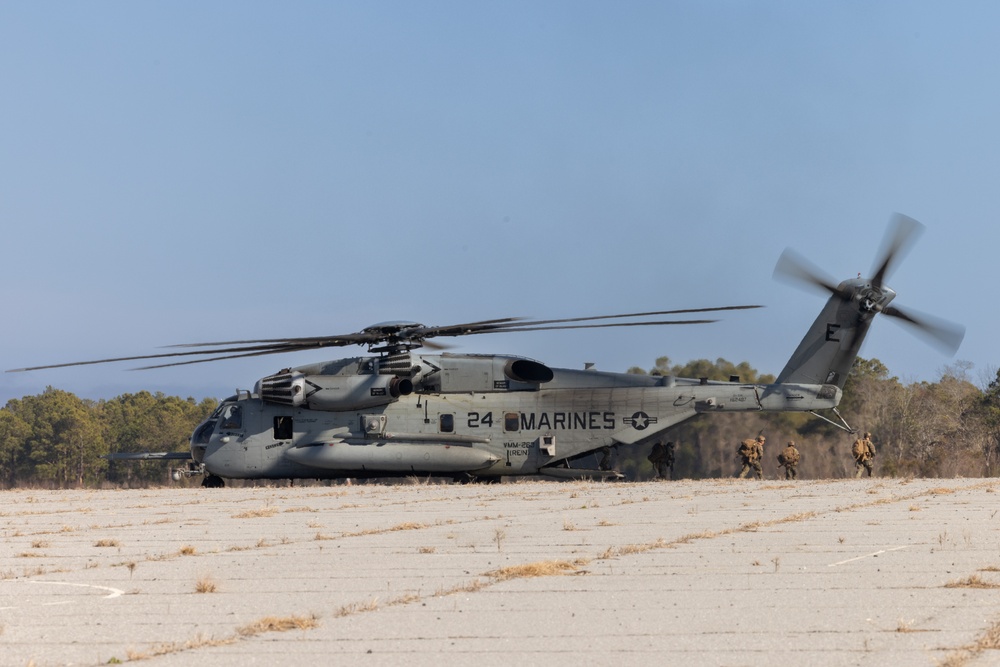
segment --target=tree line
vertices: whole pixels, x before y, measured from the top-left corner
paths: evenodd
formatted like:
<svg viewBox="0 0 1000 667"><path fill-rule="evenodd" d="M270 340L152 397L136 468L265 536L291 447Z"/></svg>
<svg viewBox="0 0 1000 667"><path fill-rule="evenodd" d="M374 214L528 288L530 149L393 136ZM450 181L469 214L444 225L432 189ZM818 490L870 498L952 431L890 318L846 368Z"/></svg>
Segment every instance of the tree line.
<svg viewBox="0 0 1000 667"><path fill-rule="evenodd" d="M81 399L71 393L49 387L43 393L10 400L0 411L0 486L7 488L22 486L39 486L50 488L117 486L146 486L167 483L171 469L165 462L110 462L105 457L110 453L152 451L188 451L190 434L219 404L215 399L194 400L143 391L98 401Z"/></svg>
<svg viewBox="0 0 1000 667"><path fill-rule="evenodd" d="M106 458L109 453L151 451L188 451L190 434L219 405L215 399L187 399L144 391L93 402L51 387L40 394L11 400L0 411L0 483L1 487L38 486L53 488L160 485L169 482L170 466L163 461L111 462ZM847 380L839 410L845 421L859 431L871 431L878 453L875 463L876 474L897 477L990 477L1000 475L1000 370L986 386L979 387L967 377L971 367L961 364L946 369L937 382L903 383L876 359L857 359ZM855 474L851 446L856 437L808 413L747 412L702 416L670 430L665 439L675 442L674 479L733 477L740 468L736 451L740 440L762 434L768 439L763 463L765 476L773 479L783 473L775 459L787 441L794 440L801 453L799 478L838 478ZM696 360L679 366L662 356L652 369L631 368L630 373L727 380L737 375L743 383L773 383L774 376L760 374L746 362ZM649 446L622 446L616 454L615 466L630 479L647 479L655 476L647 457Z"/></svg>

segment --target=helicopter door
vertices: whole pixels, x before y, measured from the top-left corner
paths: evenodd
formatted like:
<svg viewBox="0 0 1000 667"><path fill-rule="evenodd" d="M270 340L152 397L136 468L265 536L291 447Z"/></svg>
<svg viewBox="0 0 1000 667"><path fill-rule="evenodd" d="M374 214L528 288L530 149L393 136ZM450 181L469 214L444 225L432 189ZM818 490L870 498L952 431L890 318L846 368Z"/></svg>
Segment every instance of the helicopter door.
<svg viewBox="0 0 1000 667"><path fill-rule="evenodd" d="M243 427L239 442L243 450L246 471L259 472L264 466L264 439L255 436L261 432L260 425L261 411L251 407L243 410ZM270 434L270 429L265 433Z"/></svg>
<svg viewBox="0 0 1000 667"><path fill-rule="evenodd" d="M503 418L505 467L511 469L510 472L533 470L540 466L541 453L539 449L540 439L529 440L521 434L522 422L521 412L506 412Z"/></svg>

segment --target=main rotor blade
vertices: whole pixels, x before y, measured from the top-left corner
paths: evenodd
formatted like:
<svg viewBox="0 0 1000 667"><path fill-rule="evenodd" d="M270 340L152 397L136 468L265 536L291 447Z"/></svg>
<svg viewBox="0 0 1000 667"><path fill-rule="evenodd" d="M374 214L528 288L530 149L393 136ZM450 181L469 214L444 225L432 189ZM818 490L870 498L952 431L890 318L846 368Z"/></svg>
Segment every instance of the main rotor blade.
<svg viewBox="0 0 1000 667"><path fill-rule="evenodd" d="M873 266L872 283L875 288L880 289L891 273L891 269L905 256L916 239L923 231L925 227L920 222L897 212L892 218L886 233L879 256L881 259Z"/></svg>
<svg viewBox="0 0 1000 667"><path fill-rule="evenodd" d="M792 284L804 284L811 287L817 287L824 291L834 294L840 294L837 283L821 269L803 256L790 248L787 248L779 258L773 273L773 278Z"/></svg>
<svg viewBox="0 0 1000 667"><path fill-rule="evenodd" d="M161 364L138 367L130 370L147 370L211 362L232 359L262 356L273 354L277 354L312 350L321 348L323 346L289 346L283 349L276 348L237 354L227 354L219 356ZM197 354L211 354L211 351L204 351Z"/></svg>
<svg viewBox="0 0 1000 667"><path fill-rule="evenodd" d="M174 345L168 347L186 349L179 351L34 366L10 370L6 372L22 372L119 362L199 357L140 367L136 370L195 364L237 358L242 358L343 346L368 344L371 348L378 343L388 343L387 349L394 346L427 347L434 349L445 349L444 345L430 342L426 339L442 336L457 336L508 331L523 331L626 326L644 326L705 323L716 320L656 321L560 326L570 323L664 315L750 309L763 307L756 305L684 309L575 318L536 320L510 317L436 327L413 324L377 326L358 332L344 335L277 339L259 339Z"/></svg>
<svg viewBox="0 0 1000 667"><path fill-rule="evenodd" d="M528 331L579 329L661 325L703 324L716 322L718 320L689 320L685 321L664 321L596 324L583 325L547 326L530 326L506 329L486 329L468 332L468 335ZM229 359L260 356L272 354L318 349L325 346L317 345L290 345L283 349L266 349L240 354L232 354L221 356L140 367L132 370L145 370L195 364ZM420 345L433 349L447 349L449 347L428 341L422 341ZM211 354L213 351L203 351L197 354Z"/></svg>
<svg viewBox="0 0 1000 667"><path fill-rule="evenodd" d="M964 338L965 332L964 326L930 315L909 309L904 310L898 307L890 305L883 310L883 314L893 317L910 326L910 330L940 350L952 355L958 350Z"/></svg>
<svg viewBox="0 0 1000 667"><path fill-rule="evenodd" d="M260 345L305 344L320 344L327 347L346 346L366 343L379 337L370 334L360 332L355 334L273 339L259 339L178 344L165 346L171 348L190 348L199 347ZM191 354L203 354L210 353L210 350L200 352L191 352Z"/></svg>
<svg viewBox="0 0 1000 667"><path fill-rule="evenodd" d="M75 362L35 366L9 370L5 372L24 372L31 371L129 361L139 361L149 359L155 359L212 354L223 354L232 356L217 357L211 360L248 356L255 356L321 348L326 345L268 345L266 346L221 348L217 349L130 356ZM203 359L184 363L198 363L209 360ZM151 366L146 368L161 367L159 366ZM179 364L165 364L167 365L183 365Z"/></svg>
<svg viewBox="0 0 1000 667"><path fill-rule="evenodd" d="M219 346L269 344L277 345L290 344L312 344L324 347L334 347L378 343L397 334L367 329L357 333L329 336L297 337L274 339L256 339L179 344L167 346L177 348L210 347ZM517 322L522 318L509 317L441 327L422 327L415 329L401 329L399 336L404 337L413 337L413 331L421 332L427 330L442 328L452 328L461 330L485 326L492 326L497 324ZM208 354L212 351L203 351L202 354Z"/></svg>
<svg viewBox="0 0 1000 667"><path fill-rule="evenodd" d="M764 307L759 305L742 305L705 308L681 309L583 317L539 320L512 318L508 321L496 323L482 323L486 326L477 327L471 325L427 327L420 332L420 337L471 335L475 334L511 331L543 330L537 325L549 325L615 319L637 318L667 315L715 312L751 309ZM624 326L650 324L661 324L714 322L716 320L700 320L680 322L643 322L630 324L610 325L605 326ZM568 329L587 327L564 327ZM544 327L549 330L559 327Z"/></svg>
<svg viewBox="0 0 1000 667"><path fill-rule="evenodd" d="M541 326L527 326L516 328L478 331L474 333L502 333L528 331L561 330L603 328L674 325L703 324L714 323L719 320L676 320L672 321L661 321L639 322L594 324L561 325Z"/></svg>

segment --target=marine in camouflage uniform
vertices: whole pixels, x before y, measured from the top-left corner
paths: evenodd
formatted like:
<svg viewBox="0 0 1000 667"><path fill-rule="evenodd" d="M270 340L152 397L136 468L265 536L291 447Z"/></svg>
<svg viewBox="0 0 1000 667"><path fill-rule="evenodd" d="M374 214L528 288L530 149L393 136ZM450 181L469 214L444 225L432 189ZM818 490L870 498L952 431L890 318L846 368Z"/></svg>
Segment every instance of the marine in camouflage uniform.
<svg viewBox="0 0 1000 667"><path fill-rule="evenodd" d="M873 473L873 459L877 453L871 440L871 433L866 432L863 437L856 440L852 448L852 453L855 459L856 469L856 478L860 478L866 469L870 478Z"/></svg>
<svg viewBox="0 0 1000 667"><path fill-rule="evenodd" d="M598 465L598 468L603 471L608 471L612 469L612 458L613 454L611 448L607 446L601 448L602 455Z"/></svg>
<svg viewBox="0 0 1000 667"><path fill-rule="evenodd" d="M652 464L657 474L657 479L668 479L672 478L674 459L674 446L673 442L668 442L664 445L658 442L653 445L653 447L647 458Z"/></svg>
<svg viewBox="0 0 1000 667"><path fill-rule="evenodd" d="M780 465L785 467L785 480L797 479L797 467L800 457L799 451L795 446L794 441L789 441L786 447L783 451L777 458Z"/></svg>
<svg viewBox="0 0 1000 667"><path fill-rule="evenodd" d="M752 468L756 479L763 478L761 463L764 453L764 444L766 439L763 435L759 435L755 440L744 440L738 449L738 453L742 460L743 466L738 478L745 478Z"/></svg>

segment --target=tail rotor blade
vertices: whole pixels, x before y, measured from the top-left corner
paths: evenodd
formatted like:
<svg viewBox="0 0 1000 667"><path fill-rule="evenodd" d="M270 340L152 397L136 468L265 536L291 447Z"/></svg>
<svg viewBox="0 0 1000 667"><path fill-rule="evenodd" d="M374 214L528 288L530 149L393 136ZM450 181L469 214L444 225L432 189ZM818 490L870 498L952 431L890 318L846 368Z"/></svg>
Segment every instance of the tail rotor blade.
<svg viewBox="0 0 1000 667"><path fill-rule="evenodd" d="M781 280L790 284L803 285L818 288L828 293L839 294L838 284L813 263L789 247L780 256L773 273L773 278Z"/></svg>
<svg viewBox="0 0 1000 667"><path fill-rule="evenodd" d="M904 310L898 307L890 305L883 310L883 314L899 320L908 325L913 332L943 352L952 355L958 350L964 338L965 332L964 326L933 316L910 309Z"/></svg>
<svg viewBox="0 0 1000 667"><path fill-rule="evenodd" d="M885 280L889 276L894 264L898 263L908 251L916 239L924 231L924 225L910 217L898 213L893 216L886 234L880 254L881 259L873 266L872 281L873 286L880 289Z"/></svg>

